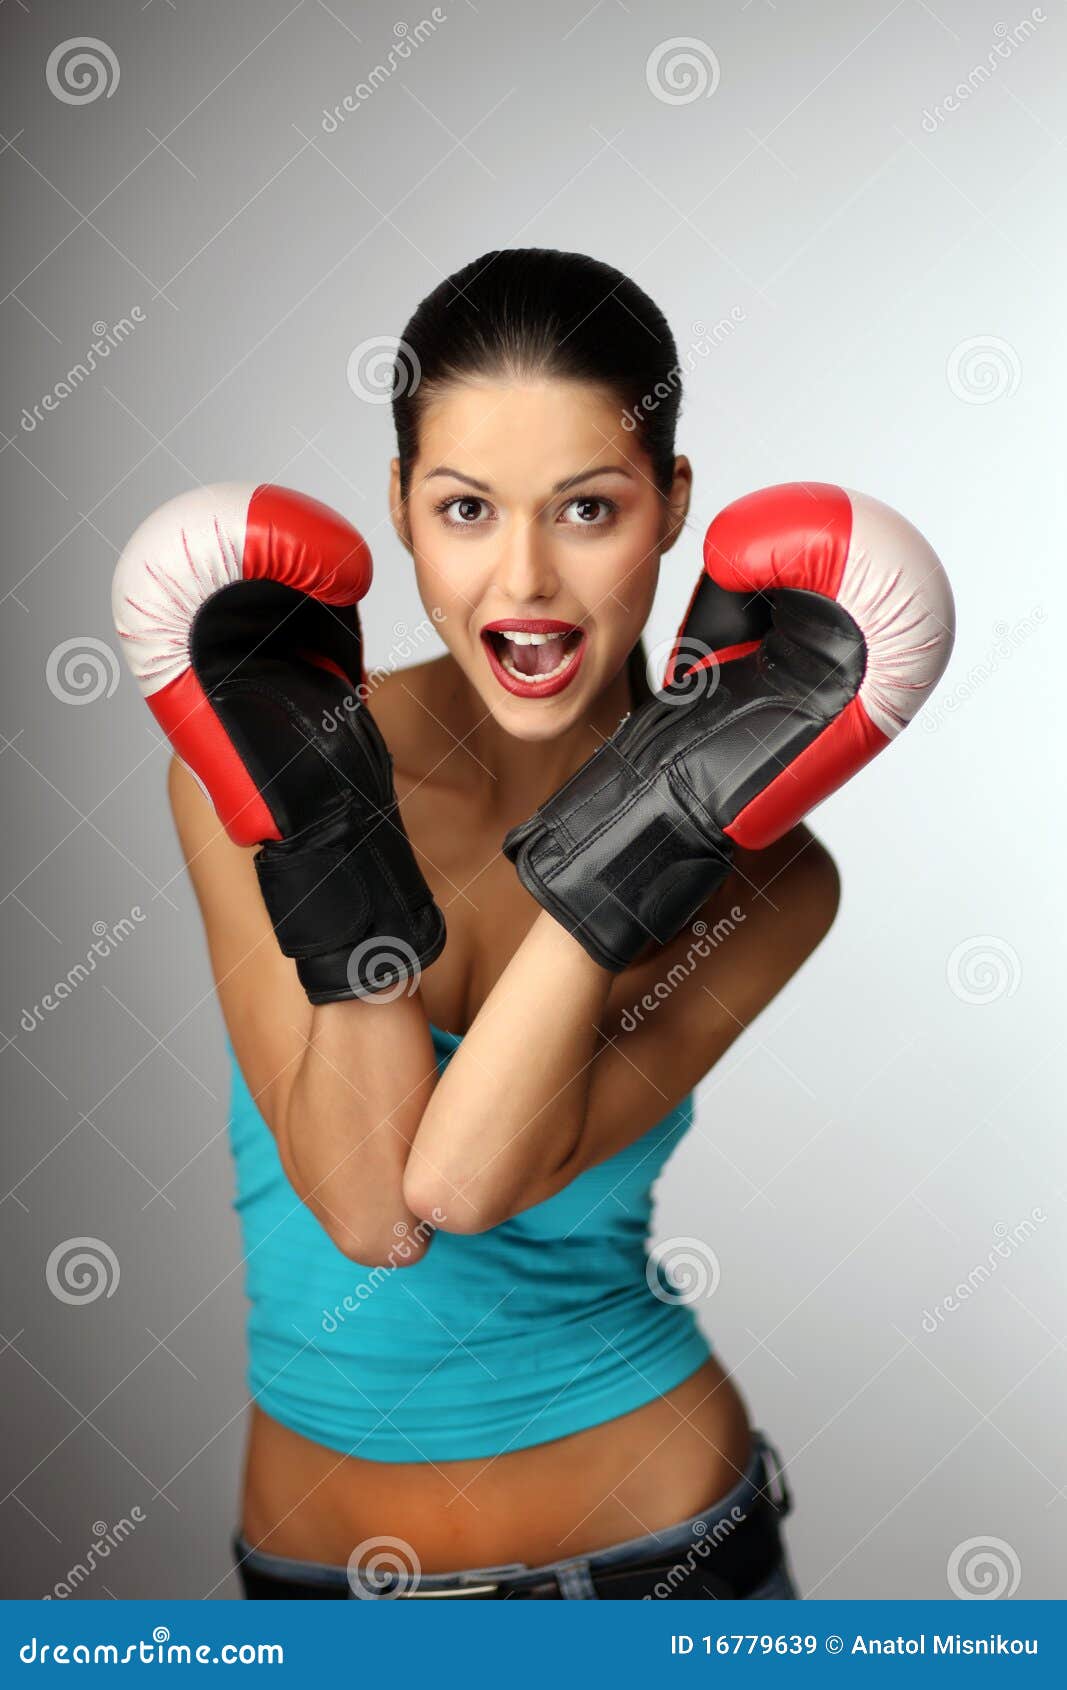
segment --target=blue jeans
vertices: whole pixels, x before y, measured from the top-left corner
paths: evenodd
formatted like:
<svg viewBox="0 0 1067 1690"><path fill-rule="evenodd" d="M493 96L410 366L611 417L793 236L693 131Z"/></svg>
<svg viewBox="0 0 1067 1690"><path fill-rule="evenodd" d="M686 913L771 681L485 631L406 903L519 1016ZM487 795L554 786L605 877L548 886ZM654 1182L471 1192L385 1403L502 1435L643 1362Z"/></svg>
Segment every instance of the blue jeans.
<svg viewBox="0 0 1067 1690"><path fill-rule="evenodd" d="M522 1563L413 1576L390 1585L344 1567L292 1560L252 1548L238 1535L233 1549L246 1598L327 1598L456 1595L514 1598L541 1594L566 1599L594 1599L614 1595L651 1599L743 1596L745 1600L793 1599L797 1598L778 1524L792 1506L779 1457L763 1433L757 1430L746 1473L728 1493L703 1512L663 1529L601 1550L535 1567ZM755 1578L746 1575L745 1568L758 1568Z"/></svg>

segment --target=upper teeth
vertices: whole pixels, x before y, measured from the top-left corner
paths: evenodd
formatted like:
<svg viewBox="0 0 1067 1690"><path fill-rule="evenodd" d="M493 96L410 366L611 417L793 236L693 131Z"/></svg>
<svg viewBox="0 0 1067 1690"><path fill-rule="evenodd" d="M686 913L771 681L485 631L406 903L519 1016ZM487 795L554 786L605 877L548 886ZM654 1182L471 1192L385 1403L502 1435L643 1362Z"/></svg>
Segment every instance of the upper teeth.
<svg viewBox="0 0 1067 1690"><path fill-rule="evenodd" d="M510 630L502 629L498 630L505 639L518 645L542 645L552 640L561 640L565 636L560 633L539 633L520 630Z"/></svg>

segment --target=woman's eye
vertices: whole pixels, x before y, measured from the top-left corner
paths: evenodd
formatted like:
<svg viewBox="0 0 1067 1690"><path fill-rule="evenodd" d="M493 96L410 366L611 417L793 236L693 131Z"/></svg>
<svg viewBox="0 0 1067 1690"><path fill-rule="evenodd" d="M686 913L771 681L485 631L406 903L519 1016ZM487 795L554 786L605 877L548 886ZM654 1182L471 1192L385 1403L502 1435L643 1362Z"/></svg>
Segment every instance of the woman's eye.
<svg viewBox="0 0 1067 1690"><path fill-rule="evenodd" d="M471 527L479 525L483 512L489 509L483 499L460 496L445 501L436 508L453 526L464 526Z"/></svg>
<svg viewBox="0 0 1067 1690"><path fill-rule="evenodd" d="M611 501L603 498L584 496L572 500L564 507L563 518L567 525L591 527L601 526L612 517L617 507Z"/></svg>

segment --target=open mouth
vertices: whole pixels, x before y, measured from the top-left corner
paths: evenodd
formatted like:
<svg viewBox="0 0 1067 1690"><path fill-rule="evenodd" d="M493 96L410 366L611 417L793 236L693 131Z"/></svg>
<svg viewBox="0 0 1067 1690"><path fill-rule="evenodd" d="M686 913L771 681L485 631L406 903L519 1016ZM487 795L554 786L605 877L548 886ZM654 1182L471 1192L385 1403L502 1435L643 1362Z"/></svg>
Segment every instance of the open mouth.
<svg viewBox="0 0 1067 1690"><path fill-rule="evenodd" d="M546 621L497 622L482 630L482 639L494 674L508 690L518 695L542 697L560 690L571 682L579 667L587 642L584 630L573 624Z"/></svg>

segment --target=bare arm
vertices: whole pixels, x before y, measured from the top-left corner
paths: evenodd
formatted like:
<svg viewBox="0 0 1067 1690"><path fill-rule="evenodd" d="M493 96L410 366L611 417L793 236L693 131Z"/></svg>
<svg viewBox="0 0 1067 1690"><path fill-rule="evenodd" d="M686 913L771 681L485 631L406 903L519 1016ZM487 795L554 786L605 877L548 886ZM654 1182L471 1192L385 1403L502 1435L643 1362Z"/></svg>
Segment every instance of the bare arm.
<svg viewBox="0 0 1067 1690"><path fill-rule="evenodd" d="M714 1064L813 951L834 921L839 885L832 858L804 827L796 827L774 847L760 853L739 853L739 866L700 913L705 932L691 926L652 958L616 977L599 968L549 915L542 913L484 1005L425 1109L414 1140L404 1184L406 1198L416 1213L443 1212L446 1231L479 1232L555 1194L583 1171L634 1141L666 1115Z"/></svg>
<svg viewBox="0 0 1067 1690"><path fill-rule="evenodd" d="M424 1254L432 1234L404 1201L403 1171L416 1128L438 1078L427 1018L418 994L386 1002L363 999L312 1007L297 978L295 964L280 952L258 888L251 851L232 844L191 774L175 759L170 766L169 789L175 821L204 922L214 976L231 1042L248 1086L275 1138L287 1179L341 1251L360 1263L404 1265ZM398 1239L408 1254L397 1253Z"/></svg>

